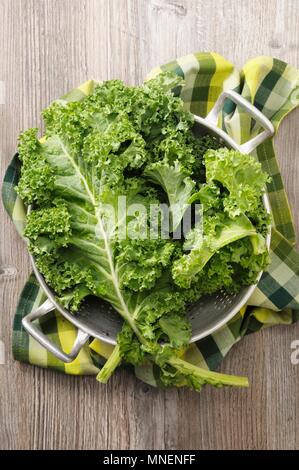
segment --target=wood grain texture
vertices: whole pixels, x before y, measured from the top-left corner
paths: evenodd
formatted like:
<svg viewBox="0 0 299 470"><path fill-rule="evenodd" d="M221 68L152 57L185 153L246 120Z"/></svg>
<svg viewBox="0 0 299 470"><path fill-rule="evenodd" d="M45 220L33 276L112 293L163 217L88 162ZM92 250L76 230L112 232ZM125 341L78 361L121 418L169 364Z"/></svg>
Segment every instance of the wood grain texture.
<svg viewBox="0 0 299 470"><path fill-rule="evenodd" d="M5 342L6 358L5 365L0 365L0 448L19 449L127 449L299 449L299 367L290 363L290 341L299 338L299 324L289 328L277 327L246 338L234 348L222 365L221 371L248 375L252 384L249 390L216 390L207 387L200 395L186 390L155 391L124 372L118 372L106 386L101 386L92 378L74 378L13 362L11 351L11 331L13 315L19 294L30 270L24 246L1 206L0 211L0 266L5 268L0 271L0 338ZM16 139L21 129L40 125L40 110L54 99L89 78L105 79L120 78L131 84L140 83L151 68L187 53L202 50L215 50L241 67L246 60L257 55L273 55L299 67L299 0L208 0L0 0L0 78L6 85L5 105L0 105L0 161L1 179L16 146ZM295 216L296 227L299 228L299 139L297 110L284 120L276 140L277 150L286 187Z"/></svg>

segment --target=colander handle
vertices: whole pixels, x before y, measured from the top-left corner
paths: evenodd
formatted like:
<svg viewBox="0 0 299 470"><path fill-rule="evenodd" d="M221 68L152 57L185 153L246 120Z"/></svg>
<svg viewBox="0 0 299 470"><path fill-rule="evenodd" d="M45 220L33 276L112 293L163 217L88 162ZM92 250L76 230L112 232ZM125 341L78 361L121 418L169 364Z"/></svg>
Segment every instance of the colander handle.
<svg viewBox="0 0 299 470"><path fill-rule="evenodd" d="M60 349L58 345L57 345L46 336L42 332L37 326L33 324L33 321L42 317L51 311L55 309L54 305L48 298L45 302L22 319L22 324L25 330L37 341L46 349L60 360L66 363L72 362L77 356L82 348L89 338L88 334L79 329L78 330L77 336L71 351L70 353L66 353Z"/></svg>
<svg viewBox="0 0 299 470"><path fill-rule="evenodd" d="M241 107L253 118L263 127L264 131L259 134L248 141L239 146L241 152L248 154L255 150L257 146L261 144L265 140L270 137L274 135L275 130L273 125L269 119L260 111L253 105L247 100L239 94L234 91L230 90L226 90L221 93L212 109L206 117L205 120L206 121L214 126L217 126L218 116L223 108L224 103L226 99L229 99Z"/></svg>

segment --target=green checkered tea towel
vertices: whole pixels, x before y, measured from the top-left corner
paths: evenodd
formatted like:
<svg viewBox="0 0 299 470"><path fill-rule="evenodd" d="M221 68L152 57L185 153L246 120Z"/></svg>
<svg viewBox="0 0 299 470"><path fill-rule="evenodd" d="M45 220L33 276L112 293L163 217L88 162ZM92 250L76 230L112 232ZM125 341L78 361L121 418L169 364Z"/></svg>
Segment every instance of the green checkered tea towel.
<svg viewBox="0 0 299 470"><path fill-rule="evenodd" d="M271 264L263 275L248 304L221 330L191 345L184 354L185 359L201 367L213 369L217 368L234 343L247 334L275 324L291 324L299 318L299 254L294 250L295 234L291 214L275 155L272 138L256 148L256 156L272 179L267 188L270 200L273 219L273 225L271 247ZM149 79L164 70L170 70L184 77L185 85L179 93L187 109L201 116L206 116L214 104L217 98L224 89L233 89L252 103L270 119L277 130L283 117L299 104L299 71L283 62L269 57L258 57L248 62L240 72L233 65L217 54L213 53L194 53L176 60L152 71ZM64 364L40 346L35 340L28 336L22 327L22 318L43 302L45 297L34 276L31 275L25 286L20 298L15 317L13 331L13 350L15 359L44 367L49 367L70 374L96 374L112 350L111 346L98 340L94 340L83 348L75 361L70 364ZM220 121L224 130L239 143L243 143L261 131L259 127L243 110L227 100L224 107ZM25 210L14 189L18 181L20 164L16 155L8 168L5 176L2 195L5 208L15 224L18 231L22 233L25 215ZM40 329L67 352L71 349L76 335L75 327L57 312L53 311L40 320ZM135 367L135 375L150 385L160 385L159 377L154 365ZM80 100L93 91L95 82L89 81L64 97L67 100Z"/></svg>

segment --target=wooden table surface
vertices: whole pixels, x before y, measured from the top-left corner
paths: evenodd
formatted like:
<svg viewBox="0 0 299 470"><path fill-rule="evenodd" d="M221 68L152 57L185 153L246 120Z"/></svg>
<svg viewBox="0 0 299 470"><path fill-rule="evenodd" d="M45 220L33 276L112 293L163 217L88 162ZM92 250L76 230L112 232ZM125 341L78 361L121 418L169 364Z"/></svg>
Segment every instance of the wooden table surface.
<svg viewBox="0 0 299 470"><path fill-rule="evenodd" d="M11 353L12 320L19 294L30 270L25 247L1 206L0 211L0 339L4 342L6 355L5 364L0 366L0 447L14 449L127 449L299 449L299 366L290 364L291 342L299 337L299 323L291 327L277 327L247 337L232 350L221 366L223 372L244 374L250 378L251 387L247 390L205 388L200 395L188 390L158 390L150 388L124 372L118 372L106 386L98 384L93 377L75 378L14 362ZM258 55L272 55L299 67L299 0L289 0L117 0L0 0L0 79L6 87L5 104L0 104L0 157L1 178L16 147L16 139L21 129L40 125L40 111L54 99L89 78L106 79L119 78L131 84L139 84L152 67L191 52L212 50L220 53L240 67L248 59ZM286 187L294 213L297 230L299 225L299 131L299 109L285 119L276 138L277 150Z"/></svg>

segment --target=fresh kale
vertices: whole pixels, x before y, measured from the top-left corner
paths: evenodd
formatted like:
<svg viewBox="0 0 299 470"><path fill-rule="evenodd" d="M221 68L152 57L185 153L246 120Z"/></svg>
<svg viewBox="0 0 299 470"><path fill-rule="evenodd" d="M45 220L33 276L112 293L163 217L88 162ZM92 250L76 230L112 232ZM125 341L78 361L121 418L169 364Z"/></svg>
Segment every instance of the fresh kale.
<svg viewBox="0 0 299 470"><path fill-rule="evenodd" d="M125 321L114 351L98 375L99 381L106 382L122 360L137 366L151 360L159 368L161 381L166 385L187 386L199 391L203 384L247 386L246 378L225 375L201 369L185 361L182 357L191 337L191 328L185 313L188 304L197 300L203 295L219 291L234 292L255 282L258 274L269 263L265 240L269 219L261 201L267 177L253 157L220 147L220 143L212 137L195 138L192 132L193 116L184 109L182 101L170 90L183 85L180 77L165 73L139 87L129 87L116 80L97 85L92 94L79 101L56 100L43 113L46 129L44 139L38 139L37 128L22 133L19 140L19 157L22 163L21 175L17 190L24 203L33 205L26 222L25 234L38 268L55 292L60 303L75 313L87 296L92 295L109 302ZM148 215L152 206L167 206L170 215L169 236L159 229L154 237ZM202 220L194 220L182 239L174 236L181 223L188 205L194 209L198 202L203 206ZM158 211L157 215L158 227L162 227L167 217ZM119 201L126 197L126 206L120 206Z"/></svg>

